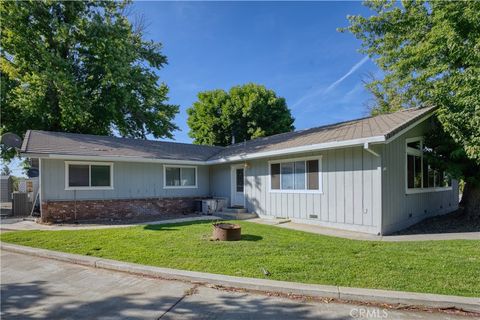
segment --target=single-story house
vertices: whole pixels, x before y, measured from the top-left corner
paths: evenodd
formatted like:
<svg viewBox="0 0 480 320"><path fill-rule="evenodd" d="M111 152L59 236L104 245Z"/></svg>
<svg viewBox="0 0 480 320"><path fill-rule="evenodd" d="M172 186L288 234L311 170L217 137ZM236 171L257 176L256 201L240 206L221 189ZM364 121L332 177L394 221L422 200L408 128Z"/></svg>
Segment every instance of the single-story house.
<svg viewBox="0 0 480 320"><path fill-rule="evenodd" d="M376 234L387 234L406 227L428 217L450 212L458 208L458 183L429 165L421 152L426 148L423 137L430 124L434 108L417 108L299 131L280 134L223 147L78 134L38 131L27 131L21 151L24 156L39 160L41 213L43 221L51 222L87 219L124 218L193 210L194 199L209 197L227 197L231 206L242 206L262 217L278 217L330 227Z"/></svg>

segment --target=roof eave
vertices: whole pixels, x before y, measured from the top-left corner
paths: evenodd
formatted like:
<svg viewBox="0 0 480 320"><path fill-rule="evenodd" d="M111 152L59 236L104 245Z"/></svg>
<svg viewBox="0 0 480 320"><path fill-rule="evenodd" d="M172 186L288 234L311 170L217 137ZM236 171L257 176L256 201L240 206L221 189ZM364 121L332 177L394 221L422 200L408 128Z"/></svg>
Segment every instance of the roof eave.
<svg viewBox="0 0 480 320"><path fill-rule="evenodd" d="M170 164L198 165L205 165L207 161L201 160L190 160L172 159L150 158L135 157L121 156L97 156L65 154L44 153L22 152L21 155L22 156L30 158L53 159L60 160L68 160L91 161L103 161L126 162L155 163Z"/></svg>
<svg viewBox="0 0 480 320"><path fill-rule="evenodd" d="M136 162L151 163L206 165L220 164L241 161L288 155L316 151L347 147L364 146L365 143L370 144L384 143L388 144L430 117L434 114L434 108L431 111L417 119L407 124L397 132L394 131L386 135L381 135L364 138L339 141L334 141L322 143L268 151L225 157L210 160L213 156L206 160L191 160L171 159L149 158L121 156L92 156L65 154L39 153L26 152L30 131L27 131L21 150L21 155L26 157L35 158L43 158L69 160L102 161Z"/></svg>
<svg viewBox="0 0 480 320"><path fill-rule="evenodd" d="M211 160L206 160L207 164L219 164L232 162L249 160L279 156L295 154L307 152L317 151L340 148L345 147L362 146L366 143L384 143L386 139L384 135L379 135L379 136L341 141L335 141L311 145L308 145L283 149L269 151L252 153L250 154L227 157Z"/></svg>
<svg viewBox="0 0 480 320"><path fill-rule="evenodd" d="M426 120L434 115L435 108L431 109L429 112L416 120L413 120L413 122L408 123L402 128L397 132L394 132L386 135L386 138L385 143L387 144L393 141L405 133L413 128Z"/></svg>

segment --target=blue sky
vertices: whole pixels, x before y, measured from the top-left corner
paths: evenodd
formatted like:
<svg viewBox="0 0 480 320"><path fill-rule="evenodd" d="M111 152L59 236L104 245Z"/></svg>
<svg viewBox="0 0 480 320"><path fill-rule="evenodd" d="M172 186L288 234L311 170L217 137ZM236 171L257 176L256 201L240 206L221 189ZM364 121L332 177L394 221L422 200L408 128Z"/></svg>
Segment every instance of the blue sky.
<svg viewBox="0 0 480 320"><path fill-rule="evenodd" d="M378 69L368 58L357 52L361 43L348 33L338 33L336 28L348 25L346 16L350 14L370 14L359 2L154 2L135 2L131 18L141 15L147 20L145 37L163 43L163 51L170 63L157 74L170 88L170 102L181 106L175 121L182 130L175 132L175 140L179 142L189 142L186 110L196 99L198 92L215 89L228 89L233 86L250 82L262 84L284 97L295 118L295 126L298 130L359 117L366 115L365 103L370 97L361 84L367 72L374 72Z"/></svg>
<svg viewBox="0 0 480 320"><path fill-rule="evenodd" d="M189 142L186 110L196 99L198 92L215 89L228 89L233 86L251 82L262 84L284 97L294 116L296 130L362 117L367 114L365 104L371 97L363 87L362 80L368 72L378 72L372 61L357 52L361 43L348 33L340 33L335 30L348 24L346 17L350 14L371 14L358 2L151 2L134 2L130 15L132 21L142 15L146 22L145 38L163 43L163 52L168 58L169 64L159 71L160 80L170 87L170 102L180 106L180 111L174 120L181 130L174 133L175 142ZM10 166L16 175L22 174L17 161Z"/></svg>

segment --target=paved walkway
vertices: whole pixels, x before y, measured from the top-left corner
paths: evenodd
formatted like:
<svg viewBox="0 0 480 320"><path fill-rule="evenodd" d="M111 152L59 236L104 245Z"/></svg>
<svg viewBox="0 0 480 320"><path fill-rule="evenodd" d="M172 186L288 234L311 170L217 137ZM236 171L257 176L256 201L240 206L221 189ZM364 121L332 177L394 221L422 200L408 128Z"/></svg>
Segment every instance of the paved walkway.
<svg viewBox="0 0 480 320"><path fill-rule="evenodd" d="M370 314L369 319L472 319L451 314L404 311L345 304L297 301L288 299L254 294L223 291L182 282L154 279L76 265L4 251L1 255L1 317L7 319L160 319L335 319L367 319Z"/></svg>
<svg viewBox="0 0 480 320"><path fill-rule="evenodd" d="M25 219L19 218L13 218L1 219L0 224L0 231L11 231L34 230L70 230L93 229L118 228L150 224L148 225L161 224L166 224L204 220L220 220L220 217L206 215L172 219L168 219L153 221L149 221L121 224L95 224L93 223L89 224L85 223L77 224L43 224L37 223L30 218Z"/></svg>
<svg viewBox="0 0 480 320"><path fill-rule="evenodd" d="M442 240L480 240L480 232L451 233L431 234L395 235L397 236L378 236L371 234L329 228L315 225L295 223L284 219L258 219L250 219L249 221L262 224L274 225L278 227L295 230L324 235L345 238L355 240L382 241L398 242L401 241L419 241Z"/></svg>
<svg viewBox="0 0 480 320"><path fill-rule="evenodd" d="M285 219L268 219L254 218L247 221L262 224L273 225L279 227L313 233L356 240L381 241L389 241L393 242L404 241L450 240L480 240L480 232L451 233L431 234L398 235L394 236L378 236L371 234L343 230L324 227L315 225L295 223ZM219 220L223 218L216 216L203 215L191 217L144 222L131 223L125 224L55 224L49 225L36 223L35 221L16 218L1 219L0 224L0 231L43 230L69 230L92 229L118 228L149 224L164 224L204 220Z"/></svg>

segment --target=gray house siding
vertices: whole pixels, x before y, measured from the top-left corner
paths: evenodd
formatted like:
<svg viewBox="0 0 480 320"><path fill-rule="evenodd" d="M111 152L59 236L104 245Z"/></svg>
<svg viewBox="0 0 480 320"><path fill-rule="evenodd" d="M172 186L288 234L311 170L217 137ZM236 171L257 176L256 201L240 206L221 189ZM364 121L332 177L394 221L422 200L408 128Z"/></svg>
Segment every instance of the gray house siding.
<svg viewBox="0 0 480 320"><path fill-rule="evenodd" d="M208 166L197 166L197 181L198 188L167 189L163 188L163 164L155 163L113 162L113 190L65 190L65 160L42 159L41 163L42 195L42 201L55 200L75 200L120 199L128 199L158 197L183 197L208 196L210 191L209 188L209 170Z"/></svg>
<svg viewBox="0 0 480 320"><path fill-rule="evenodd" d="M452 180L452 190L446 191L440 191L406 194L406 139L424 136L429 121L425 121L394 140L383 147L382 156L383 160L382 191L382 195L383 199L382 206L383 215L382 220L382 230L384 235L404 228L420 221L428 217L447 213L457 209L459 201L458 186L458 181Z"/></svg>
<svg viewBox="0 0 480 320"><path fill-rule="evenodd" d="M303 222L358 231L376 233L380 232L381 210L381 183L380 158L373 155L360 147L346 148L263 160L247 161L247 167L245 173L245 185L246 205L249 210L262 216L287 218ZM268 162L272 160L297 158L321 155L322 194L302 193L275 193L269 192L269 171ZM229 167L228 170L223 169L224 179L230 181Z"/></svg>
<svg viewBox="0 0 480 320"><path fill-rule="evenodd" d="M210 166L209 170L210 174L210 195L214 197L223 197L227 198L230 203L231 191L231 185L230 164L225 164L223 165L218 165Z"/></svg>

